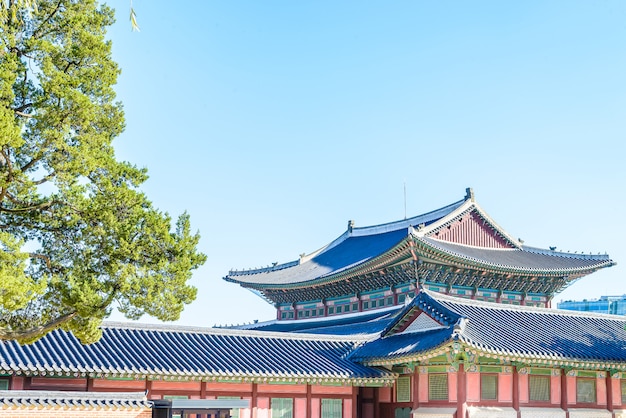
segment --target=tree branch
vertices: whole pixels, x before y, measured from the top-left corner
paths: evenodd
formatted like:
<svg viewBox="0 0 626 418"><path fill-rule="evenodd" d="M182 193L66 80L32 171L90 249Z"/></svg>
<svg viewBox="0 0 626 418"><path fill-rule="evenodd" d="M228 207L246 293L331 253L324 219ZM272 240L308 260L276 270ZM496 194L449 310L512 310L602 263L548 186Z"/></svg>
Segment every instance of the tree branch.
<svg viewBox="0 0 626 418"><path fill-rule="evenodd" d="M52 270L51 261L49 257L45 255L37 253L29 253L29 256L32 258L38 258L45 261L47 267L50 271Z"/></svg>
<svg viewBox="0 0 626 418"><path fill-rule="evenodd" d="M48 181L56 176L56 172L53 172L45 176L38 180L34 180L32 183L35 185L40 185Z"/></svg>
<svg viewBox="0 0 626 418"><path fill-rule="evenodd" d="M44 334L57 328L64 323L68 322L76 316L78 312L74 311L54 319L43 325L23 330L8 330L5 328L0 328L0 340L27 340L36 338Z"/></svg>
<svg viewBox="0 0 626 418"><path fill-rule="evenodd" d="M33 33L33 36L36 40L40 37L38 33L43 26L46 25L59 10L62 3L62 1L58 1L56 6L50 15L49 15L44 19L40 25Z"/></svg>
<svg viewBox="0 0 626 418"><path fill-rule="evenodd" d="M47 209L53 205L58 202L53 200L34 205L30 205L30 203L26 202L22 202L16 199L10 194L6 192L6 196L14 203L22 205L25 205L25 207L13 209L7 208L0 204L0 212L11 213L20 213L38 210L43 210Z"/></svg>
<svg viewBox="0 0 626 418"><path fill-rule="evenodd" d="M28 103L13 109L14 112L22 112L28 108L34 105L34 103ZM27 74L26 71L25 74Z"/></svg>
<svg viewBox="0 0 626 418"><path fill-rule="evenodd" d="M35 117L31 114L25 113L20 111L14 110L14 113L19 116L29 118Z"/></svg>

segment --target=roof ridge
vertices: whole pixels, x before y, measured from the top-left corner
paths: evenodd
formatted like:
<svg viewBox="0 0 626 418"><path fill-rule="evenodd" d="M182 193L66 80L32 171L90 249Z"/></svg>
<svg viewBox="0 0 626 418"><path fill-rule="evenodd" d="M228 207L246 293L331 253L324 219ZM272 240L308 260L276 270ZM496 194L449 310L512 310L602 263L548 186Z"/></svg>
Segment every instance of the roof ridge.
<svg viewBox="0 0 626 418"><path fill-rule="evenodd" d="M566 252L562 251L558 251L550 249L546 249L530 246L522 245L522 250L538 254L552 255L570 258L580 259L603 260L609 260L610 258L607 253L603 254L585 254L582 252L578 253L576 252L572 253L568 251Z"/></svg>
<svg viewBox="0 0 626 418"><path fill-rule="evenodd" d="M352 232L359 231L359 232L371 229L375 229L376 230L382 227L392 227L396 225L398 226L393 229L389 229L389 231L396 231L413 225L421 218L425 218L436 214L443 213L442 217L451 212L451 208L455 209L463 204L467 199L462 199L437 209L405 219L367 226L361 227L354 227ZM355 236L362 236L366 234L356 234Z"/></svg>
<svg viewBox="0 0 626 418"><path fill-rule="evenodd" d="M173 332L203 334L233 336L239 336L255 338L275 338L293 340L332 341L349 342L359 342L365 339L364 337L348 335L315 334L288 332L235 329L218 328L177 325L157 324L114 322L103 322L102 329L122 329L151 331L162 332Z"/></svg>
<svg viewBox="0 0 626 418"><path fill-rule="evenodd" d="M437 301L449 302L468 306L488 308L488 309L509 310L538 313L546 315L555 315L582 318L591 318L610 319L626 323L626 317L619 315L614 315L602 313L574 311L561 309L521 305L505 304L465 298L449 295L422 289L426 294Z"/></svg>

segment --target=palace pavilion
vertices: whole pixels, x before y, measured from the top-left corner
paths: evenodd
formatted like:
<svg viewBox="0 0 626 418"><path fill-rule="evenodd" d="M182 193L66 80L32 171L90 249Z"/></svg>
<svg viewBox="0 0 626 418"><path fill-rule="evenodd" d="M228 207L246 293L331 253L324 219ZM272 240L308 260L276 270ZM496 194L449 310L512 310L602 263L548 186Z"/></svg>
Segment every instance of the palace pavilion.
<svg viewBox="0 0 626 418"><path fill-rule="evenodd" d="M106 323L100 342L82 346L73 335L57 329L29 346L7 341L0 343L0 417L170 417L315 418L496 418L593 418L626 417L626 317L550 309L553 296L581 277L615 264L607 255L590 255L529 247L509 235L484 212L469 188L464 199L422 215L386 224L358 228L350 221L346 232L321 249L292 262L259 269L230 271L224 279L254 291L276 307L276 319L233 328L202 328Z"/></svg>

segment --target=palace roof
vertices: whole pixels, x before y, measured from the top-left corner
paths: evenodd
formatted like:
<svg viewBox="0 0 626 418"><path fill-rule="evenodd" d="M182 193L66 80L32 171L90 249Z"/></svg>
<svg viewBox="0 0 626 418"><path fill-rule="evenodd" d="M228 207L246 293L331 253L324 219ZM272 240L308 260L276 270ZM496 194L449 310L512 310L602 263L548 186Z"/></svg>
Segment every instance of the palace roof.
<svg viewBox="0 0 626 418"><path fill-rule="evenodd" d="M390 250L395 246L401 243L408 235L409 227L422 224L429 225L451 213L465 202L461 200L434 211L408 219L375 226L357 228L351 226L346 232L329 244L311 254L302 257L298 260L261 269L232 271L226 276L225 280L238 283L265 285L291 285L314 281L336 274L362 264Z"/></svg>
<svg viewBox="0 0 626 418"><path fill-rule="evenodd" d="M415 298L382 333L382 337L364 344L351 353L350 359L368 364L380 364L416 361L448 352L456 342L468 353L483 355L506 361L556 366L580 364L584 367L596 367L600 364L610 364L621 370L626 369L626 317L619 316L500 304L459 298L425 291L421 291Z"/></svg>
<svg viewBox="0 0 626 418"><path fill-rule="evenodd" d="M615 265L608 255L595 255L560 252L553 249L540 249L526 246L510 236L489 217L475 201L473 194L469 188L466 198L431 212L408 219L385 224L359 228L349 226L347 231L328 245L309 255L292 262L254 270L231 271L224 279L261 292L265 297L276 302L288 302L284 292L308 289L308 293L297 296L314 298L326 297L321 289L341 281L343 294L353 294L360 291L359 286L375 286L364 280L350 281L355 277L363 275L382 275L386 269L391 270L415 260L429 264L430 275L442 267L465 271L460 276L485 272L498 277L498 286L507 286L508 275L515 276L523 282L540 277L547 277L551 280L538 286L516 284L517 291L546 293L550 294L561 290L571 282L598 269ZM389 280L376 282L382 287L393 285ZM461 282L455 277L454 284L469 285Z"/></svg>
<svg viewBox="0 0 626 418"><path fill-rule="evenodd" d="M182 327L172 327L110 323L104 326L102 338L94 344L84 346L70 333L59 330L53 331L31 345L20 345L12 341L0 342L0 373L47 376L59 376L76 375L95 377L117 377L195 380L271 381L297 382L304 381L350 384L358 381L373 384L384 384L393 380L394 375L386 371L361 365L346 359L346 355L361 339L355 336L343 337L300 334Z"/></svg>

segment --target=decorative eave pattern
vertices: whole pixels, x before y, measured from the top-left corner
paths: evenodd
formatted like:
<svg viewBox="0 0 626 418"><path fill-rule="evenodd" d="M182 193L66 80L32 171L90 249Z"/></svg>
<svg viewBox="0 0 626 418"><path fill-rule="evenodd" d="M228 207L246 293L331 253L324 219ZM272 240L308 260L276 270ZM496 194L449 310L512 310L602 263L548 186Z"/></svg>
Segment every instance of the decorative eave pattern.
<svg viewBox="0 0 626 418"><path fill-rule="evenodd" d="M6 409L17 410L21 409L54 410L58 409L69 410L143 410L152 408L152 404L147 399L145 392L86 392L15 390L1 390L0 395L0 409Z"/></svg>
<svg viewBox="0 0 626 418"><path fill-rule="evenodd" d="M450 365L464 359L466 365L479 364L478 358L484 358L502 365L514 365L528 367L558 368L586 370L609 371L613 372L620 371L626 371L626 362L621 362L606 360L582 360L578 358L561 357L559 358L544 354L516 353L478 347L474 344L470 344L466 341L456 340L453 334L451 339L444 340L438 345L418 353L404 353L400 351L383 356L366 358L350 357L354 360L371 367L390 367L405 364L416 366L421 365ZM439 362L433 362L434 359L446 359Z"/></svg>
<svg viewBox="0 0 626 418"><path fill-rule="evenodd" d="M99 378L123 378L188 381L220 381L337 384L352 385L360 384L385 385L393 382L395 375L386 371L367 367L346 359L346 354L363 339L358 337L296 334L233 330L115 324L106 324L101 340L91 345L83 345L69 333L57 329L31 345L21 345L10 341L0 342L0 373L30 376L77 376Z"/></svg>

